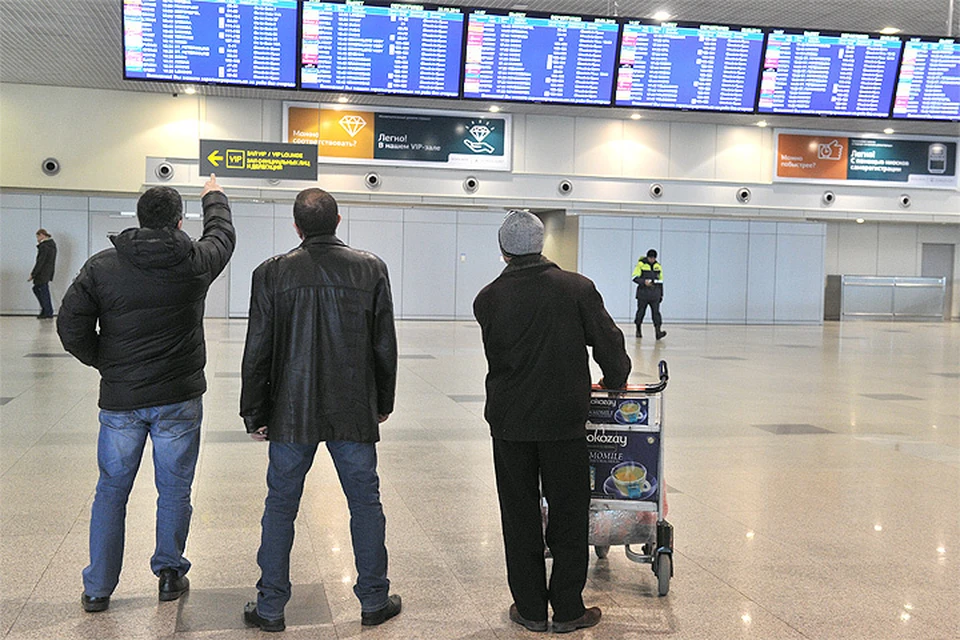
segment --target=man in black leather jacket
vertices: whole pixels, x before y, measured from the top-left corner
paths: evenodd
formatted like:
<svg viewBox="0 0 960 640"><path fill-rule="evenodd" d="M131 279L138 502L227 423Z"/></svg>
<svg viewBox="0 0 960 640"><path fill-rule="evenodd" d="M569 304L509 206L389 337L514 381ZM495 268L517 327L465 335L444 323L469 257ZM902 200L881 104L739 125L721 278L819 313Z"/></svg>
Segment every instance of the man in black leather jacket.
<svg viewBox="0 0 960 640"><path fill-rule="evenodd" d="M212 175L202 191L203 235L195 242L182 230L182 201L179 192L168 187L152 187L139 198L137 212L141 227L128 229L110 239L115 246L89 258L64 296L56 325L64 348L86 365L96 368L100 374L98 463L101 470L90 522L90 564L83 571L84 592L80 601L87 612L105 611L119 578L123 556L126 503L138 470L148 434L152 441L156 485L158 489L156 547L150 567L159 578L159 600L174 600L187 590L190 562L183 556L192 512L190 494L199 449L203 394L206 390L203 318L205 297L211 284L224 269L234 250L235 234L227 198Z"/></svg>
<svg viewBox="0 0 960 640"><path fill-rule="evenodd" d="M269 440L268 494L264 512L258 562L261 569L257 601L248 603L243 613L247 624L270 632L284 629L284 608L290 597L289 559L294 537L294 525L305 480L320 442L325 442L335 464L351 515L351 533L358 577L354 591L360 601L363 625L377 625L400 613L401 597L389 594L385 524L376 469L379 426L393 411L396 382L397 348L391 291L386 265L375 255L348 247L334 235L340 220L336 200L323 190L314 188L300 192L294 205L294 223L303 243L291 252L268 259L254 271L247 337L243 358L240 412L247 430L255 440Z"/></svg>

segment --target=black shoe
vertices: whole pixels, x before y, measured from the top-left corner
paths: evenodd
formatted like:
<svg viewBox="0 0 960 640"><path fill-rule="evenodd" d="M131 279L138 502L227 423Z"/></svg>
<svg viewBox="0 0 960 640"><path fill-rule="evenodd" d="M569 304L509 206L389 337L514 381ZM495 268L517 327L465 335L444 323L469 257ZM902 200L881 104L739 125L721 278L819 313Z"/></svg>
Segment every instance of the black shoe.
<svg viewBox="0 0 960 640"><path fill-rule="evenodd" d="M525 627L527 630L535 632L545 632L547 629L547 620L530 620L525 618L519 614L516 604L512 604L509 609L509 619L513 622Z"/></svg>
<svg viewBox="0 0 960 640"><path fill-rule="evenodd" d="M553 633L567 633L581 629L595 626L600 622L601 616L601 611L599 607L593 607L587 609L581 617L571 621L565 622L553 622Z"/></svg>
<svg viewBox="0 0 960 640"><path fill-rule="evenodd" d="M666 336L668 332L658 330L656 333L656 339L659 340Z"/></svg>
<svg viewBox="0 0 960 640"><path fill-rule="evenodd" d="M90 613L101 612L107 610L109 606L110 596L96 597L91 597L84 593L82 593L81 601L84 611Z"/></svg>
<svg viewBox="0 0 960 640"><path fill-rule="evenodd" d="M635 335L635 337L640 338L642 338L642 333L640 329L641 328L637 328Z"/></svg>
<svg viewBox="0 0 960 640"><path fill-rule="evenodd" d="M177 570L168 568L160 571L159 576L159 601L172 601L177 599L189 589L189 579L185 576L179 576Z"/></svg>
<svg viewBox="0 0 960 640"><path fill-rule="evenodd" d="M361 618L361 624L364 626L373 626L381 624L400 613L402 607L400 595L390 595L386 606L376 611L370 612L363 612Z"/></svg>
<svg viewBox="0 0 960 640"><path fill-rule="evenodd" d="M245 625L252 627L259 627L262 631L269 632L281 632L285 630L285 620L283 616L275 620L269 620L260 616L257 610L257 604L254 600L245 605L243 614Z"/></svg>

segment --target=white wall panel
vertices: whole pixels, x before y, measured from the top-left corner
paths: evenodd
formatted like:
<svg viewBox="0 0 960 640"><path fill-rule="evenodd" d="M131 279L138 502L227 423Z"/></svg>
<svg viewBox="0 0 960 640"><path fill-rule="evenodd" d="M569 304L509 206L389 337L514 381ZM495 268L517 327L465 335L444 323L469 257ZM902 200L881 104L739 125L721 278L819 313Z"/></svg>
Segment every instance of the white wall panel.
<svg viewBox="0 0 960 640"><path fill-rule="evenodd" d="M825 273L834 275L839 274L839 226L836 224L828 224L826 229L825 262Z"/></svg>
<svg viewBox="0 0 960 640"><path fill-rule="evenodd" d="M628 120L623 122L624 137L622 149L622 175L626 177L647 178L664 178L669 175L670 135L670 127L661 122L648 122Z"/></svg>
<svg viewBox="0 0 960 640"><path fill-rule="evenodd" d="M841 275L877 275L878 255L878 240L879 234L878 225L874 223L857 224L852 223L838 225L838 242L840 247L837 266L837 273Z"/></svg>
<svg viewBox="0 0 960 640"><path fill-rule="evenodd" d="M790 235L781 233L777 235L776 290L774 315L776 322L822 322L823 312L824 278L823 274L824 264L823 255L824 237L809 235Z"/></svg>
<svg viewBox="0 0 960 640"><path fill-rule="evenodd" d="M623 120L607 120L577 117L575 121L575 141L574 172L578 175L590 175L620 177L622 173Z"/></svg>
<svg viewBox="0 0 960 640"><path fill-rule="evenodd" d="M517 114L512 116L512 135L513 145L512 168L513 172L526 172L526 157L527 153L526 140L526 116L522 114Z"/></svg>
<svg viewBox="0 0 960 640"><path fill-rule="evenodd" d="M124 215L102 211L89 213L89 237L88 244L90 256L106 249L113 248L113 243L109 240L110 236L116 235L127 229L139 226L136 216Z"/></svg>
<svg viewBox="0 0 960 640"><path fill-rule="evenodd" d="M768 164L763 147L763 129L752 127L718 126L716 142L716 164L715 179L737 182L761 182L763 173L762 168L764 164Z"/></svg>
<svg viewBox="0 0 960 640"><path fill-rule="evenodd" d="M497 233L499 228L499 224L472 224L460 223L457 228L456 303L456 314L458 318L465 319L473 318L473 300L481 289L499 276L505 266L501 258Z"/></svg>
<svg viewBox="0 0 960 640"><path fill-rule="evenodd" d="M665 219L662 235L662 245L658 257L664 269L664 299L661 308L665 322L705 322L707 318L707 295L709 234L701 231L675 231L666 229L668 220Z"/></svg>
<svg viewBox="0 0 960 640"><path fill-rule="evenodd" d="M893 225L881 224L878 230L878 275L909 276L915 276L920 275L920 245L917 240L918 232L916 225Z"/></svg>
<svg viewBox="0 0 960 640"><path fill-rule="evenodd" d="M246 317L249 311L252 273L257 266L267 259L275 255L273 238L274 234L274 221L272 217L233 215L233 222L237 236L237 245L228 267L230 272L228 284L228 308L230 317Z"/></svg>
<svg viewBox="0 0 960 640"><path fill-rule="evenodd" d="M748 239L747 314L747 323L774 323L774 308L776 288L776 266L777 236L773 233L762 233L763 227L759 227L757 232L750 232ZM768 225L768 229L775 230L775 225ZM751 222L751 229L755 226Z"/></svg>
<svg viewBox="0 0 960 640"><path fill-rule="evenodd" d="M200 125L200 139L261 141L263 132L262 113L261 101L257 100L239 100L235 98L204 97L201 102L201 108L203 115Z"/></svg>
<svg viewBox="0 0 960 640"><path fill-rule="evenodd" d="M275 216L273 220L272 251L271 255L287 253L300 245L302 241L296 231L293 218L292 209L285 205L276 205ZM341 239L348 243L348 238L342 237ZM262 242L258 237L254 241L259 243Z"/></svg>
<svg viewBox="0 0 960 640"><path fill-rule="evenodd" d="M574 170L574 129L575 117L539 116L527 118L524 144L526 160L525 171L531 173L544 173L571 174Z"/></svg>
<svg viewBox="0 0 960 640"><path fill-rule="evenodd" d="M36 232L40 225L40 208L20 209L7 207L5 200L0 222L0 255L2 262L0 269L0 310L4 313L22 313L39 314L41 308L32 292L32 283L27 281L36 260Z"/></svg>
<svg viewBox="0 0 960 640"><path fill-rule="evenodd" d="M748 233L710 233L707 318L708 322L743 323L746 319L747 280L748 272Z"/></svg>
<svg viewBox="0 0 960 640"><path fill-rule="evenodd" d="M635 312L634 291L631 275L634 264L634 258L631 253L633 232L629 229L611 229L585 228L581 223L579 260L581 273L592 280L603 298L606 309L614 319L623 322L632 321ZM587 222L583 218L580 223Z"/></svg>
<svg viewBox="0 0 960 640"><path fill-rule="evenodd" d="M402 315L407 318L427 318L450 319L456 316L455 296L456 288L457 231L454 212L446 212L454 217L450 224L423 222L404 222L403 237L403 284Z"/></svg>
<svg viewBox="0 0 960 640"><path fill-rule="evenodd" d="M682 125L672 124L670 128L671 136L669 158L669 178L704 179L715 179L715 159L717 148L717 140L716 125L689 123Z"/></svg>

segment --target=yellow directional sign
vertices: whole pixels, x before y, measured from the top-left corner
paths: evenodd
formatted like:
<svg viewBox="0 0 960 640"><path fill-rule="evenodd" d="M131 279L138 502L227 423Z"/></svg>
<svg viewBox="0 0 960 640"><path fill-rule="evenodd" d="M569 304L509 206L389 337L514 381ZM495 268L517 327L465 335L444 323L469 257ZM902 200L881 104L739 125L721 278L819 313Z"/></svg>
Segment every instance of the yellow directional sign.
<svg viewBox="0 0 960 640"><path fill-rule="evenodd" d="M291 144L267 142L208 140L200 139L200 175L204 175L214 172L221 177L235 177L304 180L316 181L317 177L317 160L318 148L316 144Z"/></svg>

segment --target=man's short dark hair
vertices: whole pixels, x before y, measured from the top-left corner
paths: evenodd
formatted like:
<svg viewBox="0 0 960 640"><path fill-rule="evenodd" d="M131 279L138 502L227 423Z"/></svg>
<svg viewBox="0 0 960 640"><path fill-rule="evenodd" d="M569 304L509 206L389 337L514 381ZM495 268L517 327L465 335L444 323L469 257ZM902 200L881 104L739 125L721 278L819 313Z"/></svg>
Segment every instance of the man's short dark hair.
<svg viewBox="0 0 960 640"><path fill-rule="evenodd" d="M182 199L178 191L169 187L162 186L148 189L138 200L137 209L137 214L140 226L144 228L157 229L176 227L182 217L183 207Z"/></svg>
<svg viewBox="0 0 960 640"><path fill-rule="evenodd" d="M654 249L649 249L646 255L649 258L657 258L657 251Z"/></svg>
<svg viewBox="0 0 960 640"><path fill-rule="evenodd" d="M297 226L305 237L317 235L327 235L335 233L338 225L338 206L336 200L327 192L318 188L310 188L299 192L294 204L294 220Z"/></svg>

